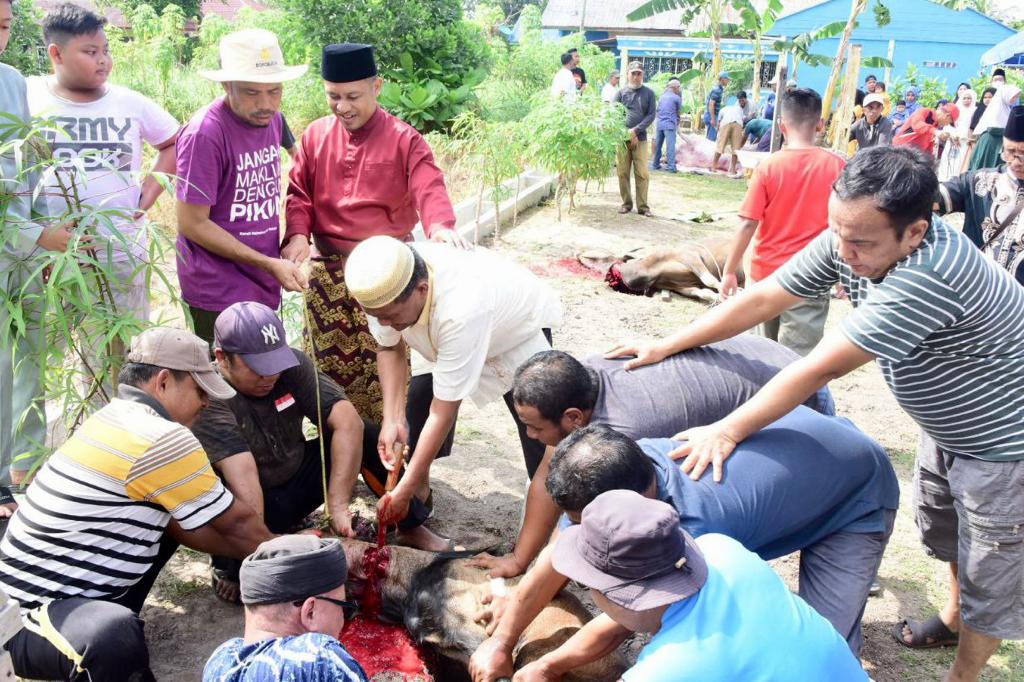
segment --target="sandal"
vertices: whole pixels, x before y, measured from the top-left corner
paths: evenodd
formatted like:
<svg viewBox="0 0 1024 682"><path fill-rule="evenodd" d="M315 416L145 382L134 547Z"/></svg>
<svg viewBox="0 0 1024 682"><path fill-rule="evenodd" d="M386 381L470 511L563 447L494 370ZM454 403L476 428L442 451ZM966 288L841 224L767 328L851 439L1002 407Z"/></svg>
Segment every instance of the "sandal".
<svg viewBox="0 0 1024 682"><path fill-rule="evenodd" d="M958 633L952 632L936 614L925 621L918 621L905 619L895 624L891 632L894 639L903 646L910 649L927 649L941 647L956 646L959 641ZM903 636L903 627L908 627L911 632L911 641L907 642Z"/></svg>
<svg viewBox="0 0 1024 682"><path fill-rule="evenodd" d="M229 570L211 567L210 571L211 583L215 596L222 601L230 604L241 605L240 594L240 585L238 575ZM234 583L238 588L238 596L233 600L225 598L220 594L220 587L222 583Z"/></svg>

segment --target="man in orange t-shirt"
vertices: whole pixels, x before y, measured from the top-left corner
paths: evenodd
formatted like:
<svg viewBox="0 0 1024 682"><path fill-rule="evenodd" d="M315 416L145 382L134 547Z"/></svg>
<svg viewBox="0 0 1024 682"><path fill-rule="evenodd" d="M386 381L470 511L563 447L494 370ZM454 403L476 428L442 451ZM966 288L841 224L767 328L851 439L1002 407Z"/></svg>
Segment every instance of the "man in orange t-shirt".
<svg viewBox="0 0 1024 682"><path fill-rule="evenodd" d="M843 158L814 144L816 133L822 130L822 100L814 90L802 88L790 91L783 96L780 126L788 145L757 166L739 213L742 222L736 232L725 267L721 291L723 299L737 293L737 276L746 250L755 234L757 238L751 262L750 280L764 280L829 226L827 207L833 184L846 164ZM804 301L758 327L758 333L779 342L801 355L806 355L822 337L829 301L825 298Z"/></svg>

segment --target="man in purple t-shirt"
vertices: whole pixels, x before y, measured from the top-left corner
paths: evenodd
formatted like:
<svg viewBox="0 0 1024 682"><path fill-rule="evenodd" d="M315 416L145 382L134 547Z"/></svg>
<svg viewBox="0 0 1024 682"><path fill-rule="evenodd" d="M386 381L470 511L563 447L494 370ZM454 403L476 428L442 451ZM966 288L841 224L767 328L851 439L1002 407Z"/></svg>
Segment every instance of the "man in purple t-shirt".
<svg viewBox="0 0 1024 682"><path fill-rule="evenodd" d="M299 264L280 257L280 232L279 209L281 192L279 147L282 137L282 116L279 112L283 82L300 77L308 66L286 66L275 34L260 28L230 33L220 41L221 70L200 72L204 77L222 83L226 94L195 114L180 133L177 144L178 275L183 299L188 304L196 334L212 343L214 322L219 312L239 301L256 301L275 309L280 305L281 288L300 292L307 284Z"/></svg>
<svg viewBox="0 0 1024 682"><path fill-rule="evenodd" d="M675 148L677 127L678 128L682 102L681 97L681 82L673 77L668 83L663 94L659 99L656 117L656 136L653 156L650 166L651 170L661 170L661 159L663 143L665 147L665 163L667 172L677 173Z"/></svg>

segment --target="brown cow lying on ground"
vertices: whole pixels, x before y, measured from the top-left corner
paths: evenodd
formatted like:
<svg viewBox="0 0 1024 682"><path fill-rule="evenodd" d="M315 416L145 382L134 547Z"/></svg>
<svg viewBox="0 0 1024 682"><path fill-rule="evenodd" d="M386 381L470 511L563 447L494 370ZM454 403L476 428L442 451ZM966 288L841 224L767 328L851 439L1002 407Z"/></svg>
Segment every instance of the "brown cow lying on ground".
<svg viewBox="0 0 1024 682"><path fill-rule="evenodd" d="M482 607L481 599L492 591L485 571L466 565L469 552L440 555L394 545L387 547L390 556L386 573L381 585L381 619L403 623L417 642L428 645L440 657L439 666L444 669L433 672L436 680L469 680L467 669L469 657L486 638L483 626L472 620ZM589 613L575 596L563 591L544 610L523 634L515 653L514 666L517 670L558 647L590 619ZM342 539L349 567L348 592L358 599L365 587L364 553L375 545L356 540ZM594 682L618 680L625 668L624 662L616 652L599 661L582 668L562 679Z"/></svg>
<svg viewBox="0 0 1024 682"><path fill-rule="evenodd" d="M623 290L616 285L620 282L627 292L651 295L660 290L667 290L708 303L716 303L730 244L729 238L710 238L698 241L686 241L673 247L639 247L619 256L602 249L588 250L577 255L578 260L587 267L607 273L606 279L616 290ZM737 273L740 287L744 282L744 276L742 271Z"/></svg>

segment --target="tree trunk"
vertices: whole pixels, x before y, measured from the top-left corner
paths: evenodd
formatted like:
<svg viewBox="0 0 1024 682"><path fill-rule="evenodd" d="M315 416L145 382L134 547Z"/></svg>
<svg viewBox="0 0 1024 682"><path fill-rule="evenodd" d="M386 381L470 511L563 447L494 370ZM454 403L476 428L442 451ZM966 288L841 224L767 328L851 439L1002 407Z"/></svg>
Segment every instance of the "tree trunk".
<svg viewBox="0 0 1024 682"><path fill-rule="evenodd" d="M852 32L854 30L857 18L866 8L868 0L852 0L851 10L846 27L842 35L823 98L823 106L822 117L827 123L832 109L832 102L833 98Z"/></svg>
<svg viewBox="0 0 1024 682"><path fill-rule="evenodd" d="M758 107L761 84L761 73L763 58L761 44L761 38L759 34L756 34L753 39L754 43L754 71L751 98L753 109L756 113Z"/></svg>
<svg viewBox="0 0 1024 682"><path fill-rule="evenodd" d="M847 63L847 69L832 125L828 129L827 143L831 146L834 151L845 154L849 145L850 129L852 124L862 52L862 46L858 44L850 45Z"/></svg>

